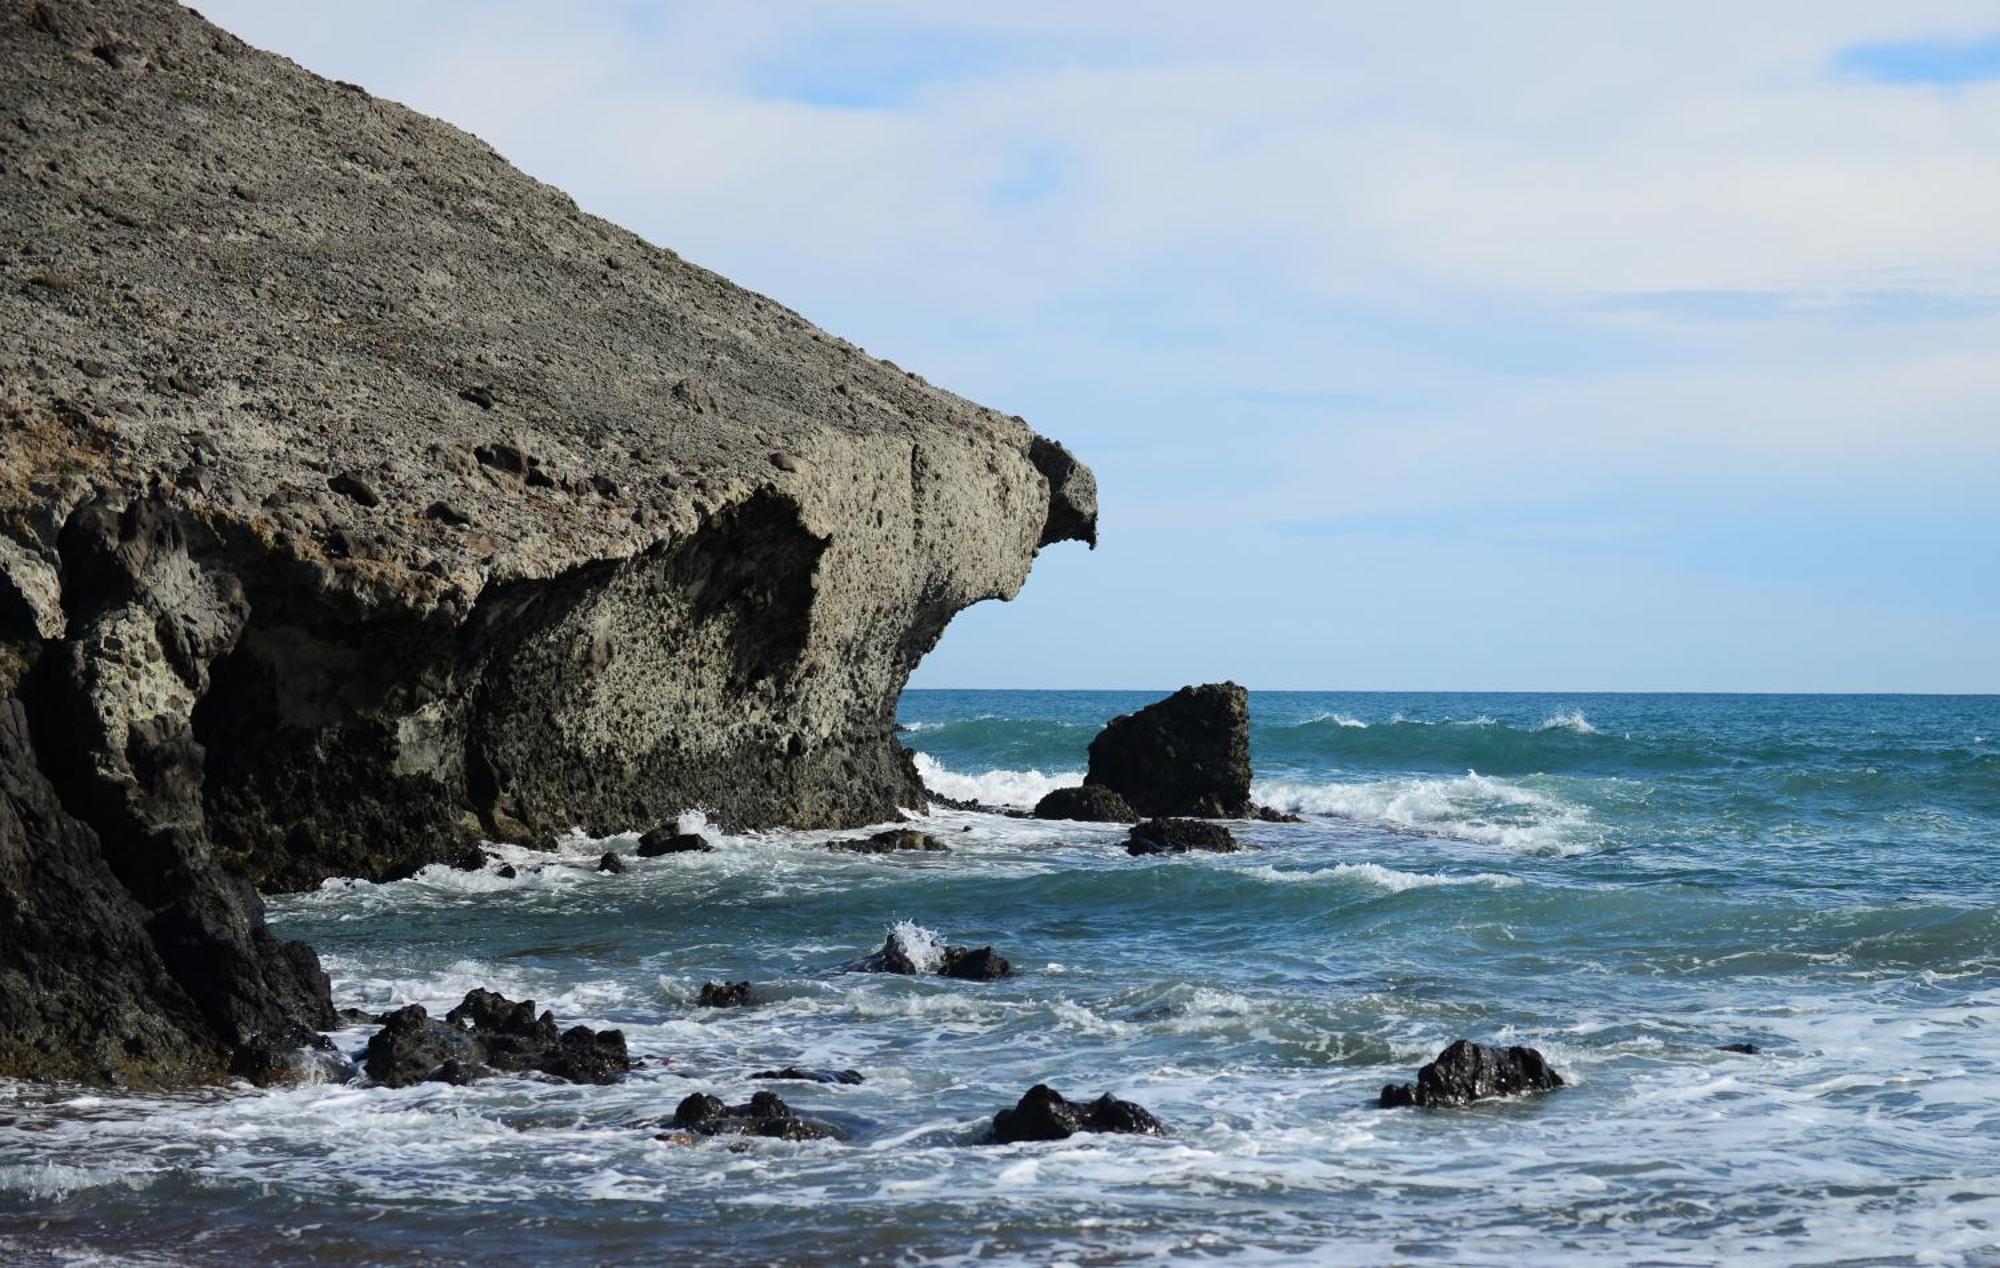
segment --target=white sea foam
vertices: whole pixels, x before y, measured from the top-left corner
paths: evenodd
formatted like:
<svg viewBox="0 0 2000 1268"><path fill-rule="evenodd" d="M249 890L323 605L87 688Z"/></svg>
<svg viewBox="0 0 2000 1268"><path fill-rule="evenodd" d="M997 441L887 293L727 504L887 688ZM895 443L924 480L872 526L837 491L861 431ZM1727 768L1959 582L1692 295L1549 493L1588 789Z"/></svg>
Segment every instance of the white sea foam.
<svg viewBox="0 0 2000 1268"><path fill-rule="evenodd" d="M1252 786L1257 801L1296 813L1320 814L1538 854L1571 854L1586 848L1591 827L1587 810L1558 798L1508 781L1470 772L1459 778L1410 778L1348 783L1318 783L1289 780L1262 780Z"/></svg>
<svg viewBox="0 0 2000 1268"><path fill-rule="evenodd" d="M1014 770L996 769L972 776L949 770L930 755L920 752L913 755L917 770L926 787L938 794L958 800L971 800L987 805L1029 808L1054 789L1081 783L1084 774L1079 771L1061 771L1046 773L1039 770Z"/></svg>
<svg viewBox="0 0 2000 1268"><path fill-rule="evenodd" d="M1344 728L1365 729L1371 725L1365 721L1341 712L1323 712L1305 720L1301 725L1307 725L1329 722Z"/></svg>
<svg viewBox="0 0 2000 1268"><path fill-rule="evenodd" d="M1482 885L1497 888L1511 888L1523 883L1519 878L1490 872L1461 875L1438 873L1416 873L1395 869L1371 862L1351 863L1342 862L1329 868L1284 870L1265 865L1243 869L1243 874L1274 883L1312 883L1339 882L1358 883L1390 892L1441 886Z"/></svg>
<svg viewBox="0 0 2000 1268"><path fill-rule="evenodd" d="M900 920L890 928L888 941L900 949L921 975L936 972L943 962L944 939L936 932L909 920Z"/></svg>
<svg viewBox="0 0 2000 1268"><path fill-rule="evenodd" d="M1567 711L1556 713L1546 717L1538 729L1543 731L1558 730L1565 730L1584 735L1593 735L1598 733L1596 728L1591 724L1580 709L1573 708Z"/></svg>

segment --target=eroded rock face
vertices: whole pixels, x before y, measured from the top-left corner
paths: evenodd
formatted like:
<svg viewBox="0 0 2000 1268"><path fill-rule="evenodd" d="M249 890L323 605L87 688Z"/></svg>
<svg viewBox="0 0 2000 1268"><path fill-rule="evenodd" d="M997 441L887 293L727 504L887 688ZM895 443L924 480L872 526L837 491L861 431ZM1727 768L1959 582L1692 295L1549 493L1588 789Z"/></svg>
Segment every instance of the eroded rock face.
<svg viewBox="0 0 2000 1268"><path fill-rule="evenodd" d="M1090 744L1086 787L1102 787L1118 794L1138 815L1237 818L1252 813L1247 691L1235 683L1184 687L1171 696L1135 712L1114 718Z"/></svg>
<svg viewBox="0 0 2000 1268"><path fill-rule="evenodd" d="M1166 1132L1164 1124L1150 1112L1135 1103L1115 1098L1108 1093L1087 1104L1072 1103L1048 1086L1037 1083L1012 1109L1000 1111L993 1120L993 1138L996 1143L1063 1140L1079 1132L1162 1135Z"/></svg>
<svg viewBox="0 0 2000 1268"><path fill-rule="evenodd" d="M1481 1045L1462 1039L1451 1044L1433 1061L1420 1068L1415 1084L1386 1084L1378 1101L1383 1108L1460 1106L1495 1097L1550 1090L1564 1086L1564 1080L1548 1064L1539 1051L1523 1046L1497 1047Z"/></svg>
<svg viewBox="0 0 2000 1268"><path fill-rule="evenodd" d="M224 1070L247 1045L295 1045L331 1015L311 953L273 940L229 870L268 888L306 888L333 874L395 879L486 838L537 844L573 825L615 833L701 805L726 827L859 826L923 804L923 788L891 728L900 685L960 608L1016 593L1042 544L1095 538L1095 484L1062 447L814 328L793 313L588 215L459 131L252 49L167 0L0 4L0 702L7 701L6 806L0 813L0 914L0 1073L173 1082Z"/></svg>

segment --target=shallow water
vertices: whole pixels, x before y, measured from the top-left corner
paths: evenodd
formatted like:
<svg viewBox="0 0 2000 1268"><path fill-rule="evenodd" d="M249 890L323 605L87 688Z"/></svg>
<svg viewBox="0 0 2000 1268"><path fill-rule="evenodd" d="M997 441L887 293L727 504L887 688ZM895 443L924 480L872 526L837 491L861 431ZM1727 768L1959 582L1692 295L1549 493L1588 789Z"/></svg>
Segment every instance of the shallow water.
<svg viewBox="0 0 2000 1268"><path fill-rule="evenodd" d="M168 1263L275 1257L348 1262L1120 1262L1157 1256L1277 1262L1993 1262L2000 1252L2000 706L1996 698L1256 695L1253 744L1261 798L1306 814L1306 825L1242 825L1256 852L1191 860L1130 860L1117 829L941 811L930 822L953 852L906 858L829 854L829 833L716 837L716 854L630 861L622 877L591 870L608 843L571 839L553 857L507 847L520 877L435 871L389 886L341 882L271 903L280 931L320 947L342 1006L450 1005L475 984L533 998L563 1021L620 1026L647 1066L609 1089L496 1078L471 1088L322 1086L153 1098L0 1087L0 1254L17 1263L59 1252ZM1075 777L1096 727L1149 694L911 692L901 711L929 782L945 793L1019 802ZM1375 1111L1371 1098L1457 1037L1538 1045L1573 1085L1545 1097L1451 1112ZM1002 1147L974 1143L991 1115L1040 1080L1083 1098L1109 1090L1152 1108L1175 1134ZM848 1134L845 1142L665 1144L638 1126L697 1089L738 1101L762 1086ZM901 919L1010 956L1020 976L991 984L841 974ZM783 1064L863 1070L861 1087L751 1083L750 1071ZM695 1008L702 981L749 977L765 1001L745 1011ZM357 1053L371 1027L336 1036Z"/></svg>

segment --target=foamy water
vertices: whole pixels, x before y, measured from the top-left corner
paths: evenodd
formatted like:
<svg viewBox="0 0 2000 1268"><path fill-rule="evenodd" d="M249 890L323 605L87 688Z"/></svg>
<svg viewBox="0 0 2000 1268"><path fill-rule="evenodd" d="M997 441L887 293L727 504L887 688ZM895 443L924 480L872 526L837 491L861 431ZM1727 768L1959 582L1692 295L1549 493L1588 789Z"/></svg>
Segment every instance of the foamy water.
<svg viewBox="0 0 2000 1268"><path fill-rule="evenodd" d="M1234 825L1253 850L1229 856L1130 859L1119 828L941 811L925 821L952 852L897 857L826 852L836 833L729 834L690 819L718 848L595 872L596 857L635 838L567 839L550 853L501 846L517 877L434 869L397 884L336 883L271 903L280 930L319 945L343 1006L450 1005L475 985L535 999L563 1022L622 1027L643 1067L603 1089L516 1079L392 1090L357 1084L151 1096L0 1088L0 1247L15 1261L60 1248L117 1262L238 1262L252 1258L553 1263L1127 1262L1165 1257L1266 1263L1992 1262L2000 1219L2000 893L2000 774L1968 737L2000 731L1997 707L1854 703L1855 717L1654 711L1608 699L1258 699L1259 796L1296 807L1308 823ZM906 702L932 784L1028 794L1021 773L1081 770L1083 704L986 693ZM1454 1112L1376 1111L1371 1098L1458 1036L1540 1047L1571 1084L1551 1096ZM978 1144L985 1122L1037 1081L1079 1097L1110 1091L1150 1107L1174 1134L1001 1147ZM843 1141L668 1144L647 1127L693 1090L739 1101L768 1086ZM998 984L840 973L894 933L923 956L942 943L995 946L1018 970ZM863 1071L861 1086L755 1083L750 1072L783 1065ZM749 1009L700 1009L703 981L750 979ZM1575 709L1594 729L1542 725ZM372 1026L335 1036L356 1055Z"/></svg>

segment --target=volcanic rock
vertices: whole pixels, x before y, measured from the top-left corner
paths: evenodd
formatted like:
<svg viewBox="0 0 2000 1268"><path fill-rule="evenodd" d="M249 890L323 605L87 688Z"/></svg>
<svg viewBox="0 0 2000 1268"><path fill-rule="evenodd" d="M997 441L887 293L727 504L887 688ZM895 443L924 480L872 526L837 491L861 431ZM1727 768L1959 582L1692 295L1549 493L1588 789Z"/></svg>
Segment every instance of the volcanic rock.
<svg viewBox="0 0 2000 1268"><path fill-rule="evenodd" d="M858 1085L865 1082L864 1076L857 1070L827 1071L802 1069L795 1066L788 1066L781 1069L756 1072L748 1076L754 1080L806 1081L823 1084Z"/></svg>
<svg viewBox="0 0 2000 1268"><path fill-rule="evenodd" d="M1550 1068L1539 1050L1518 1046L1504 1048L1479 1045L1460 1038L1449 1046L1433 1061L1420 1068L1415 1084L1393 1084L1383 1087L1379 1102L1382 1108L1460 1106L1488 1098L1555 1089L1564 1085L1562 1077Z"/></svg>
<svg viewBox="0 0 2000 1268"><path fill-rule="evenodd" d="M705 1136L733 1134L792 1140L812 1140L836 1138L837 1133L827 1126L799 1118L781 1098L770 1092L757 1092L747 1104L731 1107L714 1095L698 1093L689 1095L677 1107L673 1122L675 1128Z"/></svg>
<svg viewBox="0 0 2000 1268"><path fill-rule="evenodd" d="M993 1140L998 1143L1063 1140L1078 1132L1165 1135L1166 1127L1157 1117L1139 1105L1106 1094L1084 1106L1071 1102L1049 1087L1038 1083L1022 1097L1014 1108L998 1112L993 1121Z"/></svg>
<svg viewBox="0 0 2000 1268"><path fill-rule="evenodd" d="M515 1002L493 992L475 988L441 1021L430 1018L422 1005L409 1005L385 1016L382 1030L370 1039L362 1062L370 1078L390 1088L430 1081L465 1084L496 1071L518 1072L537 1071L569 1082L606 1084L632 1068L623 1035L617 1030L593 1031L581 1025L559 1032L551 1012L535 1013L533 1001Z"/></svg>
<svg viewBox="0 0 2000 1268"><path fill-rule="evenodd" d="M713 847L702 835L664 828L651 829L640 837L636 853L640 858L649 858L678 853L713 852Z"/></svg>
<svg viewBox="0 0 2000 1268"><path fill-rule="evenodd" d="M1185 687L1167 698L1134 713L1115 717L1091 743L1085 785L1103 787L1118 793L1139 816L1242 817L1252 811L1247 691L1235 683Z"/></svg>
<svg viewBox="0 0 2000 1268"><path fill-rule="evenodd" d="M615 874L623 873L626 869L624 862L615 852L607 851L599 858L596 870L600 872Z"/></svg>
<svg viewBox="0 0 2000 1268"><path fill-rule="evenodd" d="M746 1006L750 1001L751 983L746 980L730 982L707 982L700 989L697 1000L697 1006L716 1008Z"/></svg>
<svg viewBox="0 0 2000 1268"><path fill-rule="evenodd" d="M950 848L936 836L913 829L890 829L862 838L835 841L828 844L828 850L859 853L878 854L912 851L931 852L946 852Z"/></svg>
<svg viewBox="0 0 2000 1268"><path fill-rule="evenodd" d="M271 937L227 870L268 889L306 889L333 875L397 879L481 839L537 845L578 825L599 836L700 805L729 827L858 827L924 804L924 786L891 729L901 685L959 609L1018 592L1040 546L1096 535L1091 473L1027 426L875 360L789 311L582 211L463 132L256 51L168 0L66 0L0 11L0 731L0 1074L148 1083L221 1078L243 1050L296 1047L330 1019L324 979L310 952ZM520 453L523 478L478 460L501 444Z"/></svg>
<svg viewBox="0 0 2000 1268"><path fill-rule="evenodd" d="M934 974L967 980L988 981L1012 977L1012 964L995 953L990 946L975 949L958 946L941 946L898 928L888 935L882 948L875 953L849 966L847 971L920 975Z"/></svg>
<svg viewBox="0 0 2000 1268"><path fill-rule="evenodd" d="M1139 856L1196 851L1235 852L1242 848L1225 826L1200 820L1176 818L1154 818L1136 825L1128 833L1127 853L1134 856Z"/></svg>
<svg viewBox="0 0 2000 1268"><path fill-rule="evenodd" d="M1140 817L1121 795L1109 788L1099 785L1086 784L1078 787L1058 788L1045 795L1034 807L1033 814L1035 818L1091 822L1132 822Z"/></svg>

